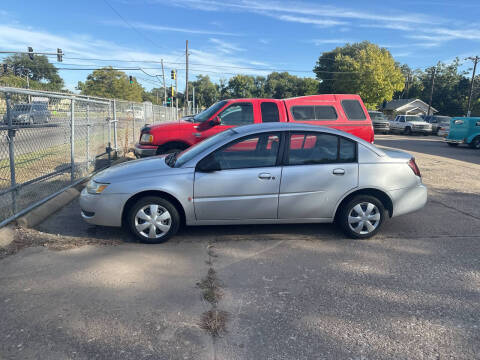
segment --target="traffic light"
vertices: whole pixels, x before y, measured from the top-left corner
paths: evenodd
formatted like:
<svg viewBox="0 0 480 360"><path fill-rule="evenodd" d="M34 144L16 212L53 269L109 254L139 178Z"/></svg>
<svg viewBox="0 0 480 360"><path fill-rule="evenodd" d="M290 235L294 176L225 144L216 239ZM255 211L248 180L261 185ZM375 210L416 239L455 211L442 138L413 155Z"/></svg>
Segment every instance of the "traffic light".
<svg viewBox="0 0 480 360"><path fill-rule="evenodd" d="M176 79L176 71L175 70L171 70L171 79L174 80Z"/></svg>
<svg viewBox="0 0 480 360"><path fill-rule="evenodd" d="M172 98L175 97L174 87L172 84L171 89L171 94Z"/></svg>
<svg viewBox="0 0 480 360"><path fill-rule="evenodd" d="M133 84L133 78L130 74L129 79L129 83L132 84Z"/></svg>
<svg viewBox="0 0 480 360"><path fill-rule="evenodd" d="M5 73L5 75L8 71L8 64L4 63L3 66L3 73Z"/></svg>
<svg viewBox="0 0 480 360"><path fill-rule="evenodd" d="M58 48L57 49L57 62L62 62L63 58L62 60L63 54L62 49Z"/></svg>
<svg viewBox="0 0 480 360"><path fill-rule="evenodd" d="M30 59L31 60L33 61L34 60L34 56L33 49L32 47L28 47L28 55Z"/></svg>

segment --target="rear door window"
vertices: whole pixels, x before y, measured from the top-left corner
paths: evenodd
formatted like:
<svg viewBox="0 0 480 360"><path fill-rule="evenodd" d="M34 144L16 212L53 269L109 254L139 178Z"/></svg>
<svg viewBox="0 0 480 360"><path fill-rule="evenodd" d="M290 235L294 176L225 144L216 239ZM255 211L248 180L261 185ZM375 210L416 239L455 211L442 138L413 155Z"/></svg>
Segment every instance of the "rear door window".
<svg viewBox="0 0 480 360"><path fill-rule="evenodd" d="M267 122L279 122L279 113L277 104L273 102L262 102L261 105L262 122L266 123Z"/></svg>
<svg viewBox="0 0 480 360"><path fill-rule="evenodd" d="M342 100L342 106L348 120L365 120L366 116L361 105L358 100Z"/></svg>
<svg viewBox="0 0 480 360"><path fill-rule="evenodd" d="M287 165L310 165L317 164L340 163L356 162L356 142L334 135L314 132L316 133L292 133L290 136Z"/></svg>
<svg viewBox="0 0 480 360"><path fill-rule="evenodd" d="M337 112L333 106L321 105L306 105L304 106L293 106L291 109L291 113L295 121L320 121L337 120Z"/></svg>

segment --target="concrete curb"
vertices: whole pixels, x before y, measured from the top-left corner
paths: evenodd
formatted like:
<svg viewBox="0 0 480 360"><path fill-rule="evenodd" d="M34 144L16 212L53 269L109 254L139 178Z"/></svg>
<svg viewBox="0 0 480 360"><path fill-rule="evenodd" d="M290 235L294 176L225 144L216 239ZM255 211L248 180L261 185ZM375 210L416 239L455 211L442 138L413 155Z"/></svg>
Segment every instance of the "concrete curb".
<svg viewBox="0 0 480 360"><path fill-rule="evenodd" d="M15 232L13 228L14 227L10 225L4 227L0 229L0 248L6 248L14 240Z"/></svg>
<svg viewBox="0 0 480 360"><path fill-rule="evenodd" d="M17 219L17 224L24 227L29 228L36 226L44 220L49 216L65 206L78 197L80 193L76 188L70 188L36 208L25 215Z"/></svg>

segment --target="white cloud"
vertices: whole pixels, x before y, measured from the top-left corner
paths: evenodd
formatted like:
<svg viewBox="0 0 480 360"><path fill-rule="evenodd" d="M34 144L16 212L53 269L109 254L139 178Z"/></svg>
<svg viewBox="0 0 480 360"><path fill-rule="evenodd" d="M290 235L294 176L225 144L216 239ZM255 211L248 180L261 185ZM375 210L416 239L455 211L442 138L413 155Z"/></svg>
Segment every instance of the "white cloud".
<svg viewBox="0 0 480 360"><path fill-rule="evenodd" d="M326 44L337 44L354 43L355 41L343 39L313 39L312 40L308 40L305 42L316 44L314 45L318 46Z"/></svg>
<svg viewBox="0 0 480 360"><path fill-rule="evenodd" d="M152 31L161 32L175 32L193 34L207 35L228 36L242 36L238 33L226 32L211 30L196 29L186 28L174 27L159 25L137 22L133 22L132 24L135 28ZM116 21L103 21L102 23L106 25L111 25L123 27L130 27L123 22L114 20Z"/></svg>
<svg viewBox="0 0 480 360"><path fill-rule="evenodd" d="M231 54L235 52L239 52L244 51L246 50L235 45L230 42L223 41L219 39L215 38L210 38L209 41L214 44L216 45L216 50L226 54Z"/></svg>

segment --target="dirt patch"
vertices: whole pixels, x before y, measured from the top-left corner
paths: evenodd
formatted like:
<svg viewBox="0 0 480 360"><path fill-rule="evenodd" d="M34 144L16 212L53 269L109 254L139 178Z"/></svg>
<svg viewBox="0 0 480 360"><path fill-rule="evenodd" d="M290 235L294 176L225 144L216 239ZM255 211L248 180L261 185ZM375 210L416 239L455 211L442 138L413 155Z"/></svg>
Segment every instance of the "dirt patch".
<svg viewBox="0 0 480 360"><path fill-rule="evenodd" d="M212 309L202 314L200 325L201 328L209 332L213 337L217 337L226 332L226 324L228 317L228 313L225 311L216 309Z"/></svg>
<svg viewBox="0 0 480 360"><path fill-rule="evenodd" d="M122 243L121 241L113 240L106 240L58 235L44 233L33 229L29 229L18 227L14 229L14 241L4 248L0 248L0 259L10 255L16 254L16 253L25 248L38 246L42 246L52 250L61 251L88 245L106 246L117 245Z"/></svg>

